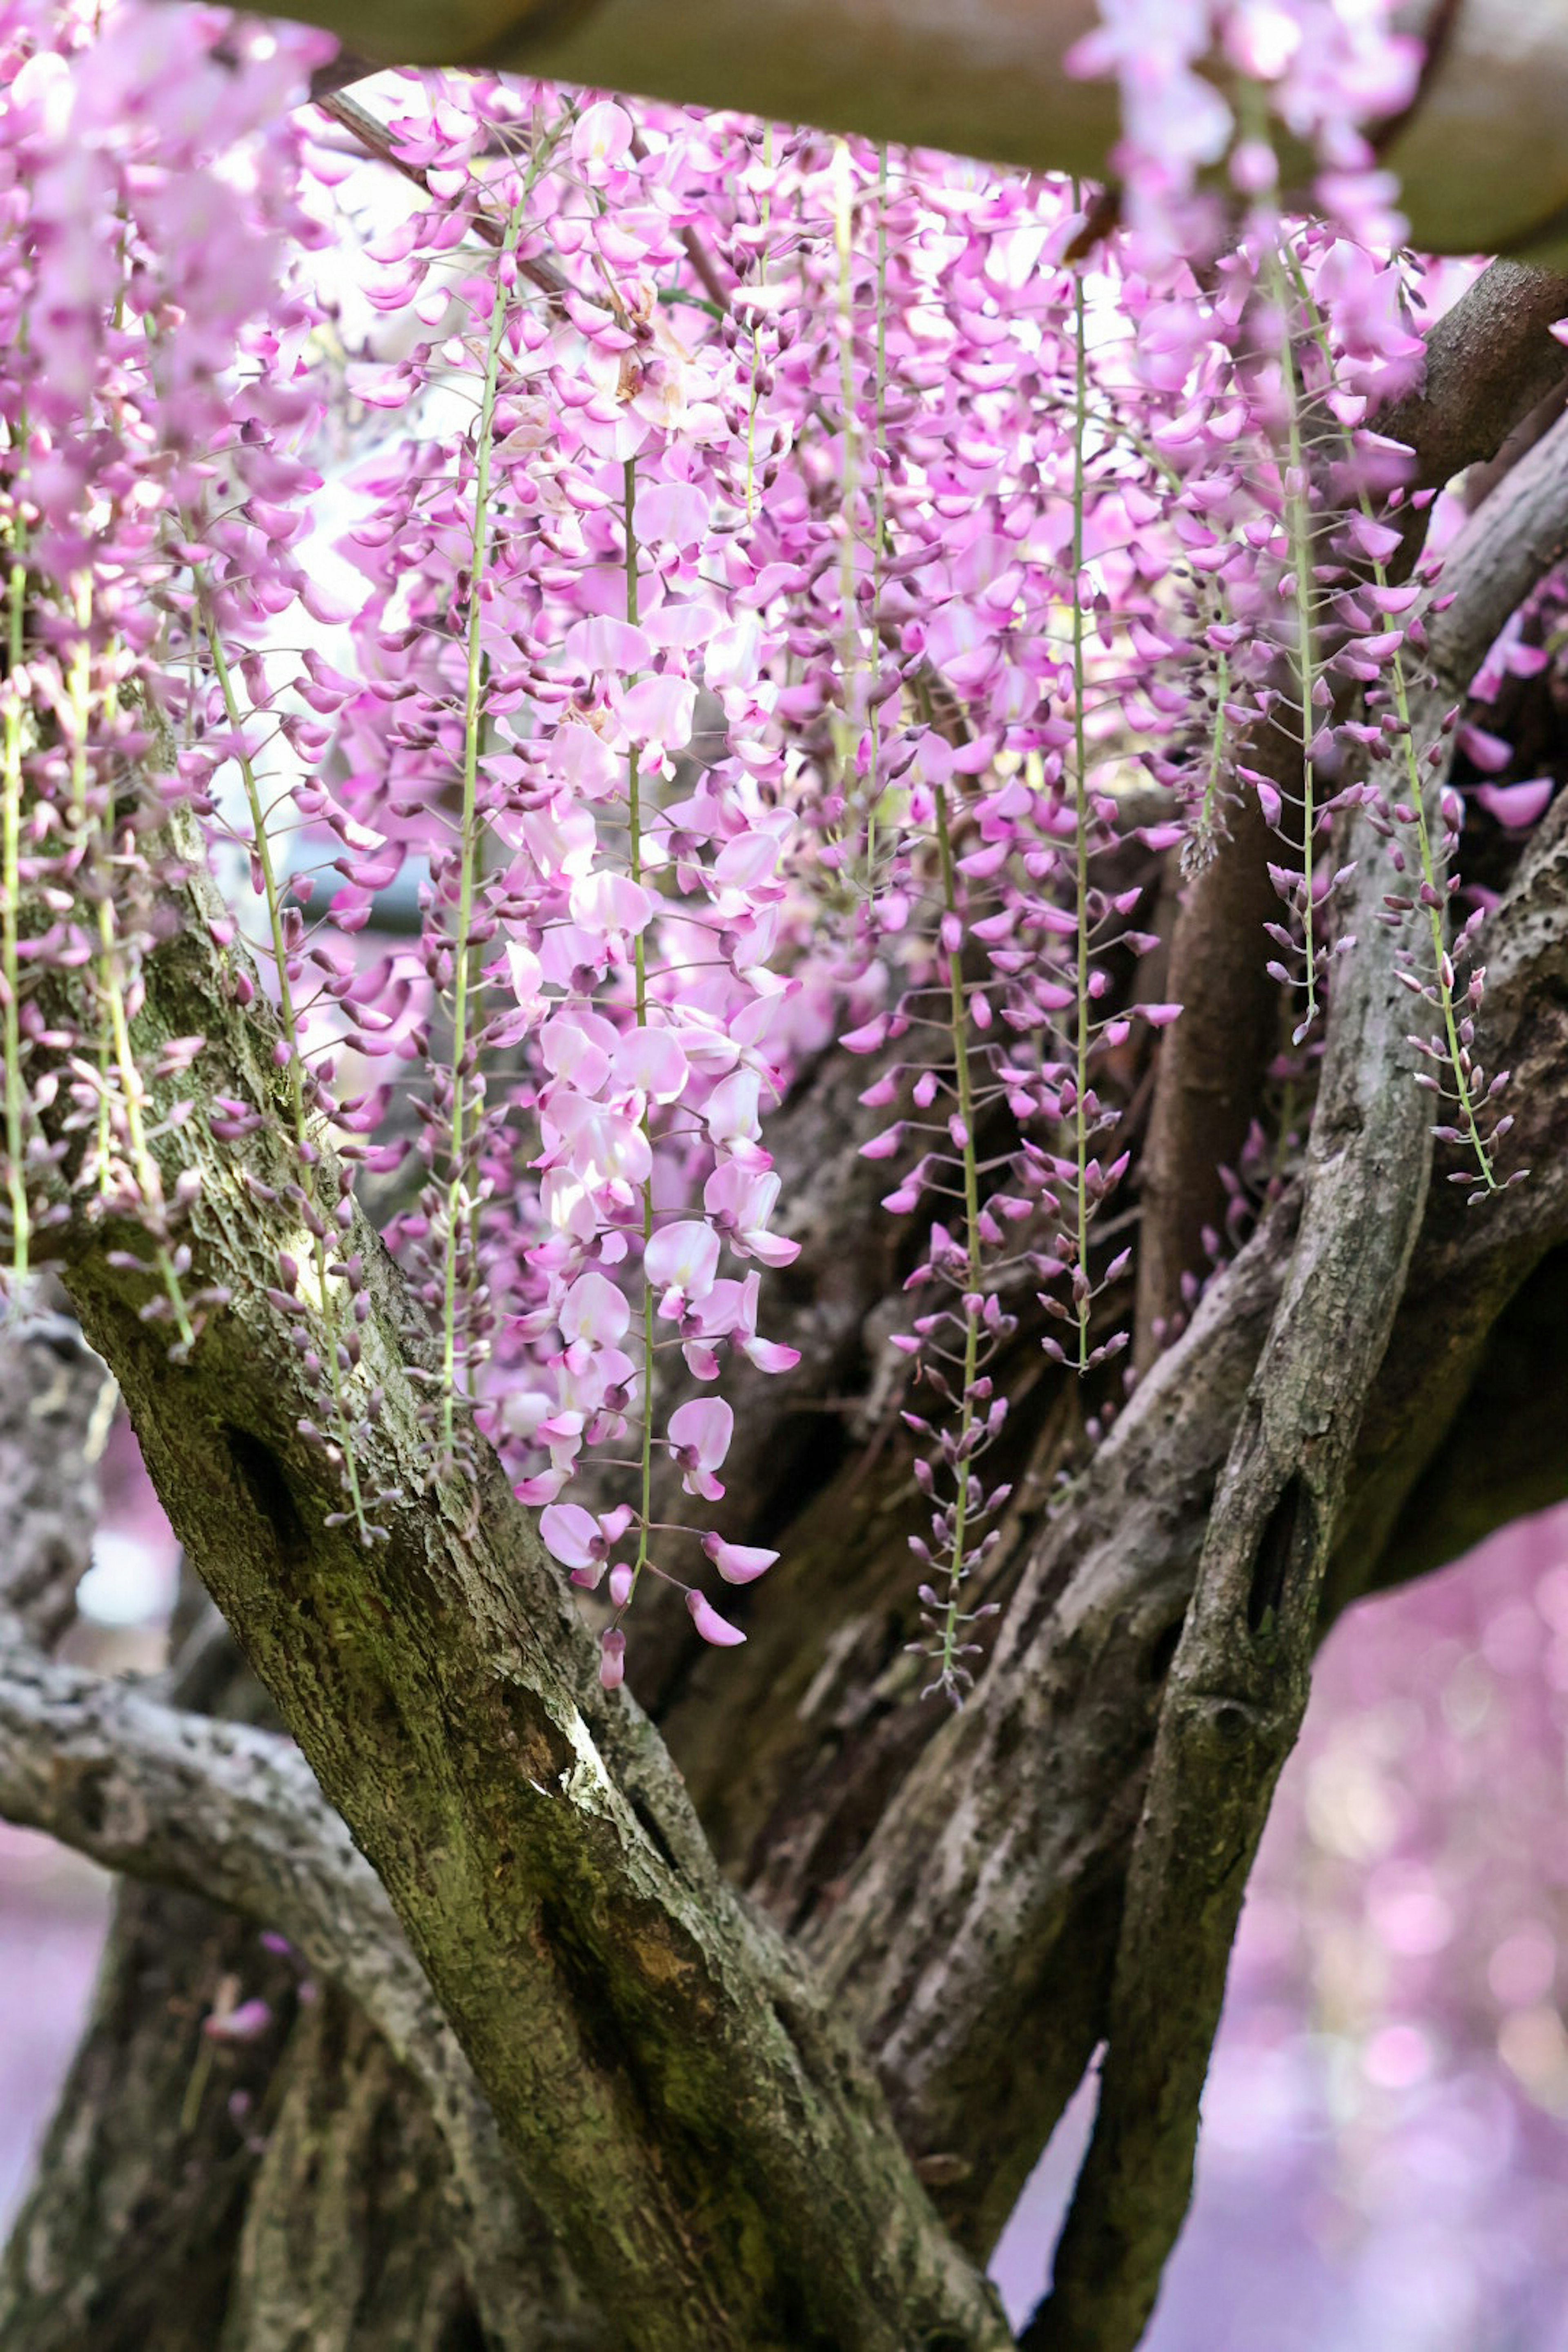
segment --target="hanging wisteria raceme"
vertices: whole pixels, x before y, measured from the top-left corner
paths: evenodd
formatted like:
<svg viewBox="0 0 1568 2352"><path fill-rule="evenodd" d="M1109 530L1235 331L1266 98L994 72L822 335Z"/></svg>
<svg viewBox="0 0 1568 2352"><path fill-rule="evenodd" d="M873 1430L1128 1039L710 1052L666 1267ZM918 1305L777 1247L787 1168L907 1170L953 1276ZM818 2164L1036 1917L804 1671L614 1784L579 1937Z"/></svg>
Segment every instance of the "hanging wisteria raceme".
<svg viewBox="0 0 1568 2352"><path fill-rule="evenodd" d="M6 543L4 942L6 1177L13 1275L26 1278L35 1229L65 1216L59 1177L142 1225L156 1286L145 1311L187 1351L221 1292L188 1293L189 1254L178 1233L197 1180L190 1170L166 1186L160 1144L192 1111L183 1099L151 1119L148 1087L184 1076L200 1038L166 1039L148 1069L132 1043L155 899L180 855L169 843L170 812L204 803L200 779L183 772L162 688L173 644L191 640L181 616L179 519L223 472L237 499L295 499L315 478L280 452L315 404L294 383L287 347L304 317L278 294L281 257L315 242L315 226L296 197L298 133L288 114L303 70L331 47L312 34L279 37L215 12L196 18L181 75L167 82L168 30L131 11L100 28L87 17L13 5L0 18L5 81L4 150L4 533ZM72 1019L48 977L79 972Z"/></svg>
<svg viewBox="0 0 1568 2352"><path fill-rule="evenodd" d="M1336 841L1376 759L1406 747L1402 791L1373 810L1411 880L1389 894L1435 1033L1415 1042L1482 1193L1508 1132L1471 1058L1481 898L1450 940L1458 805L1424 779L1484 729L1412 740L1429 576L1394 577L1405 492L1377 407L1409 377L1421 292L1363 131L1407 98L1417 55L1375 12L1312 1L1156 9L1110 0L1075 68L1120 76L1128 122L1121 193L488 75L388 74L309 106L305 80L328 45L224 15L4 2L0 401L6 610L0 946L9 1263L19 1284L72 1187L138 1229L152 1316L187 1350L226 1297L192 1285L193 1119L291 1223L267 1290L317 1400L305 1430L340 1474L343 1520L376 1541L364 1265L342 1249L356 1192L411 1276L431 1485L469 1492L476 1431L496 1444L571 1580L597 1593L604 1680L624 1675L626 1615L647 1575L677 1585L704 1641L741 1641L709 1587L752 1582L775 1557L723 1532L731 1363L787 1374L795 1351L768 1336L767 1275L796 1255L767 1117L826 1045L865 1055L889 1217L907 1220L909 1424L932 1527L917 1543L931 1686L960 1700L977 1643L970 1592L1009 1488L981 1471L1006 1421L997 1359L1026 1328L1106 1412L1115 1402L1133 1221L1122 1120L1178 1008L1143 976L1162 859L1190 877L1218 852L1247 793L1279 835L1275 974L1304 1090L1336 954ZM229 901L216 931L237 1003L269 998L276 1086L264 1102L203 1089L199 1034L139 1046L144 970L184 874L205 856ZM1316 155L1320 225L1280 213L1276 148ZM249 1148L264 1129L288 1182L263 1181ZM1194 68L1218 45L1235 79L1224 91Z"/></svg>

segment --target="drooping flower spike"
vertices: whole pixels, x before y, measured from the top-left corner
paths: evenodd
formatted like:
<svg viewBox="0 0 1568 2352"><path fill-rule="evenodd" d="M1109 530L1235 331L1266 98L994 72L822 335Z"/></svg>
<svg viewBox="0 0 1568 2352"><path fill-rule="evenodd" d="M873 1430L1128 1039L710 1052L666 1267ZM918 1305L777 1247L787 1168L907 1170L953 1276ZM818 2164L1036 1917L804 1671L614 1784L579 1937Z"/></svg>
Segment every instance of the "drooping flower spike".
<svg viewBox="0 0 1568 2352"><path fill-rule="evenodd" d="M1419 271L1403 257L1366 129L1405 103L1417 56L1384 12L1313 0L1108 0L1074 69L1117 76L1126 113L1121 226L1089 189L843 140L486 75L387 74L315 110L303 102L321 37L224 15L0 0L0 501L6 656L0 693L0 1017L9 1261L25 1279L66 1180L138 1230L151 1318L187 1351L226 1296L194 1290L184 1226L205 1181L178 1142L193 1118L288 1224L264 1291L311 1384L305 1433L338 1471L344 1524L374 1544L381 1502L361 1475L382 1375L364 1357L367 1268L343 1244L357 1185L412 1280L430 1482L468 1495L475 1430L495 1442L563 1571L595 1594L612 1688L645 1574L679 1586L702 1640L742 1640L701 1587L757 1581L774 1557L715 1528L732 1437L731 1363L787 1379L799 1356L774 1330L796 1207L769 1152L771 1112L834 1040L863 1057L887 1213L909 1221L908 1423L931 1510L919 1648L948 1697L963 1697L1008 1482L980 1475L1007 1432L1006 1350L1037 1341L1105 1407L1120 1378L1131 1231L1125 1115L1178 1008L1142 978L1161 860L1201 870L1249 793L1280 835L1273 960L1310 1057L1337 953L1331 829L1364 761L1407 729L1432 580L1392 577L1405 493L1367 421L1415 362ZM1482 1193L1508 1130L1472 1054L1483 904L1449 932L1462 809L1428 784L1431 751L1471 761L1488 820L1527 826L1548 797L1473 723L1421 745L1386 812L1412 985L1434 1016L1415 1046ZM144 1067L135 1023L168 889L205 856L229 902L212 928L237 1004L270 999L277 1086L258 1101L203 1093L198 1037L162 1040ZM1321 225L1281 214L1280 135L1317 158ZM1218 45L1233 83L1197 71Z"/></svg>

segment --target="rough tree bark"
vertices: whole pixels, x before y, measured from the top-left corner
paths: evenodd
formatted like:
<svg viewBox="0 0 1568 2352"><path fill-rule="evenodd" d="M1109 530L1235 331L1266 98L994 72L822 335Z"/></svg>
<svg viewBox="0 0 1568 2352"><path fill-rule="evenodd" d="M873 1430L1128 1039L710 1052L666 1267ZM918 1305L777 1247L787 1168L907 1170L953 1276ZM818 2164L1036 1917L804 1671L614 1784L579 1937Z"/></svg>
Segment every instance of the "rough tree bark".
<svg viewBox="0 0 1568 2352"><path fill-rule="evenodd" d="M656 1646L649 1688L676 1763L637 1710L598 1694L589 1645L489 1462L472 1494L423 1493L399 1286L366 1233L374 1360L389 1392L382 1483L400 1487L388 1545L366 1557L321 1526L335 1497L295 1423L310 1405L265 1293L288 1216L243 1194L216 1159L195 1227L199 1271L236 1288L185 1369L170 1367L102 1231L75 1228L62 1266L85 1328L120 1379L170 1515L331 1804L279 1733L204 1720L212 1689L108 1690L47 1657L80 1525L60 1534L50 1574L10 1580L0 1696L0 1805L174 1891L127 1897L75 2084L0 2289L8 2348L252 2352L321 2340L358 2352L460 2352L552 2340L678 2346L999 2346L1008 2336L957 2250L985 2251L1099 2037L1134 1995L1115 1962L1131 1856L1142 1904L1161 1860L1140 1828L1152 1753L1181 1795L1178 1706L1155 1746L1166 1686L1209 1700L1203 1609L1182 1633L1205 1547L1227 1543L1259 1366L1289 1342L1289 1304L1308 1265L1342 1246L1347 1213L1318 1162L1223 1276L1090 1460L1072 1395L1043 1370L1026 1322L1010 1365L1017 1496L989 1577L1009 1611L979 1702L951 1722L910 1705L908 1560L913 1489L878 1390L877 1344L898 1265L853 1241L868 1211L850 1082L829 1057L785 1115L780 1146L814 1171L801 1196L807 1246L786 1290L805 1360L772 1426L753 1418L733 1491L751 1539L789 1538L747 1648L722 1668L673 1635ZM1559 819L1537 842L1493 922L1484 1060L1515 1067L1531 1183L1467 1220L1446 1186L1390 1224L1392 1335L1361 1334L1368 1391L1319 1478L1290 1656L1244 1705L1290 1709L1322 1614L1450 1556L1450 1499L1465 1490L1466 1537L1568 1487L1564 1437L1538 1410L1563 1367L1552 1302L1568 1289L1568 829ZM269 1100L268 1040L230 1007L227 975L195 906L153 968L148 1034L205 1031L225 1091ZM1558 429L1504 483L1470 583L1478 602L1514 597L1568 539L1568 436ZM239 2062L266 2132L236 2132L226 2104L187 2101L200 2018L223 1977L250 1973L272 1996L278 2027ZM1497 1370L1528 1346L1538 1411L1502 1475ZM254 1927L281 1927L330 1990L298 2012L289 1973L262 1978ZM1127 2344L1098 2307L1054 2342ZM793 1946L732 1895L719 1864L763 1895ZM1302 1430L1269 1463L1283 1486L1311 1451ZM1514 313L1539 360L1539 289ZM1061 1468L1074 1476L1054 1517L1042 1504ZM186 2304L167 2284L201 2248ZM381 1877L353 1856L334 1805Z"/></svg>

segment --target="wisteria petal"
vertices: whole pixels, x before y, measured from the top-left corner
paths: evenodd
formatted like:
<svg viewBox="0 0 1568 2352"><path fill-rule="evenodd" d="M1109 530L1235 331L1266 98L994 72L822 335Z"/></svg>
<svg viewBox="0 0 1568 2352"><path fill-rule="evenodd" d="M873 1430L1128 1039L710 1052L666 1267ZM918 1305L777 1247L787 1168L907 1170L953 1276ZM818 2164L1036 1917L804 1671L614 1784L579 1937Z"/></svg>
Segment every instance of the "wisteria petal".
<svg viewBox="0 0 1568 2352"><path fill-rule="evenodd" d="M540 1536L552 1556L569 1569L586 1569L595 1562L599 1537L598 1525L591 1514L580 1505L569 1504L552 1504L541 1513Z"/></svg>
<svg viewBox="0 0 1568 2352"><path fill-rule="evenodd" d="M732 1647L743 1644L746 1639L744 1633L719 1613L700 1591L693 1590L687 1594L687 1606L698 1633L703 1641L719 1647Z"/></svg>

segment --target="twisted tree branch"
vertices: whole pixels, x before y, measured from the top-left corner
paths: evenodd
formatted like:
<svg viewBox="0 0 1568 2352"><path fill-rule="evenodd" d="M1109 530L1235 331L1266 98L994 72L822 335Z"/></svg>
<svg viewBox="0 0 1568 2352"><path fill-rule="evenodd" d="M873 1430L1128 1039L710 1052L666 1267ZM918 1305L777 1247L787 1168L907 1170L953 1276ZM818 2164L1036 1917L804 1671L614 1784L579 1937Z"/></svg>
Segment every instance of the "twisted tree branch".
<svg viewBox="0 0 1568 2352"><path fill-rule="evenodd" d="M212 1900L287 1936L312 1969L351 1996L424 2089L448 2148L467 2211L467 2237L486 2298L504 2308L529 2232L521 2216L516 2180L488 2104L411 1951L383 1888L291 1742L269 1731L191 1714L132 1685L44 1659L0 1620L0 1817L44 1831L107 1868Z"/></svg>
<svg viewBox="0 0 1568 2352"><path fill-rule="evenodd" d="M0 1614L12 1613L41 1647L50 1647L74 1618L76 1588L88 1565L99 1502L98 1465L114 1402L113 1383L99 1359L87 1348L73 1319L58 1311L58 1292L52 1285L42 1287L30 1310L20 1315L0 1339L0 1522L6 1544L0 1564Z"/></svg>
<svg viewBox="0 0 1568 2352"><path fill-rule="evenodd" d="M1359 944L1334 992L1321 1087L1309 1141L1300 1226L1285 1283L1208 1521L1194 1595L1167 1680L1142 1815L1133 1844L1110 2000L1110 2039L1094 2133L1057 2254L1052 2294L1023 2340L1042 2352L1131 2352L1141 2337L1190 2198L1197 2112L1245 1888L1276 1780L1305 1716L1322 1582L1366 1398L1384 1355L1408 1267L1432 1160L1428 1103L1409 1081L1406 997L1397 983L1395 940L1377 920L1384 878L1377 840L1363 820L1351 834L1361 860L1348 909Z"/></svg>

